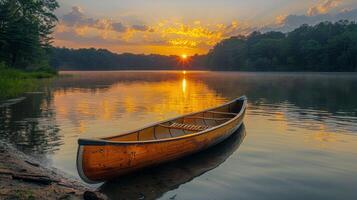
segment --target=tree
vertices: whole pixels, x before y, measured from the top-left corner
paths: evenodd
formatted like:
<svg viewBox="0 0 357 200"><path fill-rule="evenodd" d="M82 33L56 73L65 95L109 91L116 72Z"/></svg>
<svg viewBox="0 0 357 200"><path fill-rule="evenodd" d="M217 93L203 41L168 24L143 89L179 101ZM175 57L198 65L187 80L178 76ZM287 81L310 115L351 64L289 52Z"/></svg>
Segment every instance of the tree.
<svg viewBox="0 0 357 200"><path fill-rule="evenodd" d="M47 52L51 44L52 39L51 35L58 19L52 12L59 6L56 0L0 0L0 61L5 62L8 66L25 69L40 63L46 58Z"/></svg>
<svg viewBox="0 0 357 200"><path fill-rule="evenodd" d="M314 26L304 25L288 33L274 32L261 33L256 31L245 37L243 36L234 37L224 40L219 43L211 50L207 56L207 63L211 69L220 70L232 69L235 70L261 71L353 71L357 71L357 51L357 23L344 20L335 23L327 22L323 22Z"/></svg>

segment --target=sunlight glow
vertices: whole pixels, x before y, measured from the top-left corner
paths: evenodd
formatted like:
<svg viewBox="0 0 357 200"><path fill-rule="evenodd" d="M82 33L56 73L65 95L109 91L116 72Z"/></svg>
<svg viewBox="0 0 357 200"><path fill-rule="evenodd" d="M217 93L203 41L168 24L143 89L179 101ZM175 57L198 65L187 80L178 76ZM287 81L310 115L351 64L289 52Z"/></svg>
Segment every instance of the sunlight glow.
<svg viewBox="0 0 357 200"><path fill-rule="evenodd" d="M181 57L184 61L185 60L188 58L187 54L182 54Z"/></svg>
<svg viewBox="0 0 357 200"><path fill-rule="evenodd" d="M183 78L182 81L182 91L185 95L187 86L186 78Z"/></svg>

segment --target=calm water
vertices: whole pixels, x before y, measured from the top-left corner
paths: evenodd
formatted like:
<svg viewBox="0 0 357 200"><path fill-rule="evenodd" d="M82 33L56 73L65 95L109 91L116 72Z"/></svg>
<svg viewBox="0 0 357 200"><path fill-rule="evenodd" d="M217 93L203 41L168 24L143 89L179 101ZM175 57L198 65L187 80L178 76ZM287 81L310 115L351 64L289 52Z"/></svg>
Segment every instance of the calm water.
<svg viewBox="0 0 357 200"><path fill-rule="evenodd" d="M112 135L153 122L186 113L212 107L244 94L249 98L249 106L243 126L228 140L208 150L187 158L128 176L96 187L114 199L260 199L357 199L357 74L311 73L249 73L227 72L180 72L64 72L72 75L60 78L45 86L43 93L34 93L25 95L26 99L15 104L8 102L0 107L0 138L11 143L17 143L17 147L27 153L39 158L49 165L57 167L73 176L78 177L75 165L77 142L78 137L100 137Z"/></svg>

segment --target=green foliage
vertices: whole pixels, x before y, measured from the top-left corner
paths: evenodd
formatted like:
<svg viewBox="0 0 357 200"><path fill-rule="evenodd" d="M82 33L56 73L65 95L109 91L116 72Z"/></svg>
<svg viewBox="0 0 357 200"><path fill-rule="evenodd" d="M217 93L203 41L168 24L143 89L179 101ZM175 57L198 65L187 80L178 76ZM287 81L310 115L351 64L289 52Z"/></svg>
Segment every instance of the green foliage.
<svg viewBox="0 0 357 200"><path fill-rule="evenodd" d="M37 79L45 78L49 78L54 76L54 72L40 71L35 71L27 72L15 69L12 69L8 67L2 62L1 64L0 62L0 100L8 98L11 98L16 97L25 92L29 92L38 89L40 81Z"/></svg>
<svg viewBox="0 0 357 200"><path fill-rule="evenodd" d="M304 25L288 33L272 32L264 33L254 32L247 36L242 36L234 37L224 40L216 45L208 54L206 59L206 63L212 70L236 70L259 71L357 71L357 26L356 22L340 21L335 23L325 22L312 26Z"/></svg>
<svg viewBox="0 0 357 200"><path fill-rule="evenodd" d="M52 38L51 39L51 34L56 24L57 19L53 12L59 5L55 0L0 0L0 61L5 62L8 66L20 69L36 69L37 67L48 66L47 57Z"/></svg>

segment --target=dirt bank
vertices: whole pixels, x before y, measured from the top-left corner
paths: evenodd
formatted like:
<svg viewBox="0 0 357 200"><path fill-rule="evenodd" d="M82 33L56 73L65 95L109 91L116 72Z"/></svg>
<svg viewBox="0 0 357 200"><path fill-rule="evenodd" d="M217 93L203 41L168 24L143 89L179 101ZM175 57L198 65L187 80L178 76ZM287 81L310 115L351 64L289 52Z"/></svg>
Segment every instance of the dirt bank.
<svg viewBox="0 0 357 200"><path fill-rule="evenodd" d="M62 173L55 169L50 169L45 167L28 156L0 142L0 199L9 200L21 199L19 200L37 199L107 199L104 195L89 188L75 180L67 177Z"/></svg>

